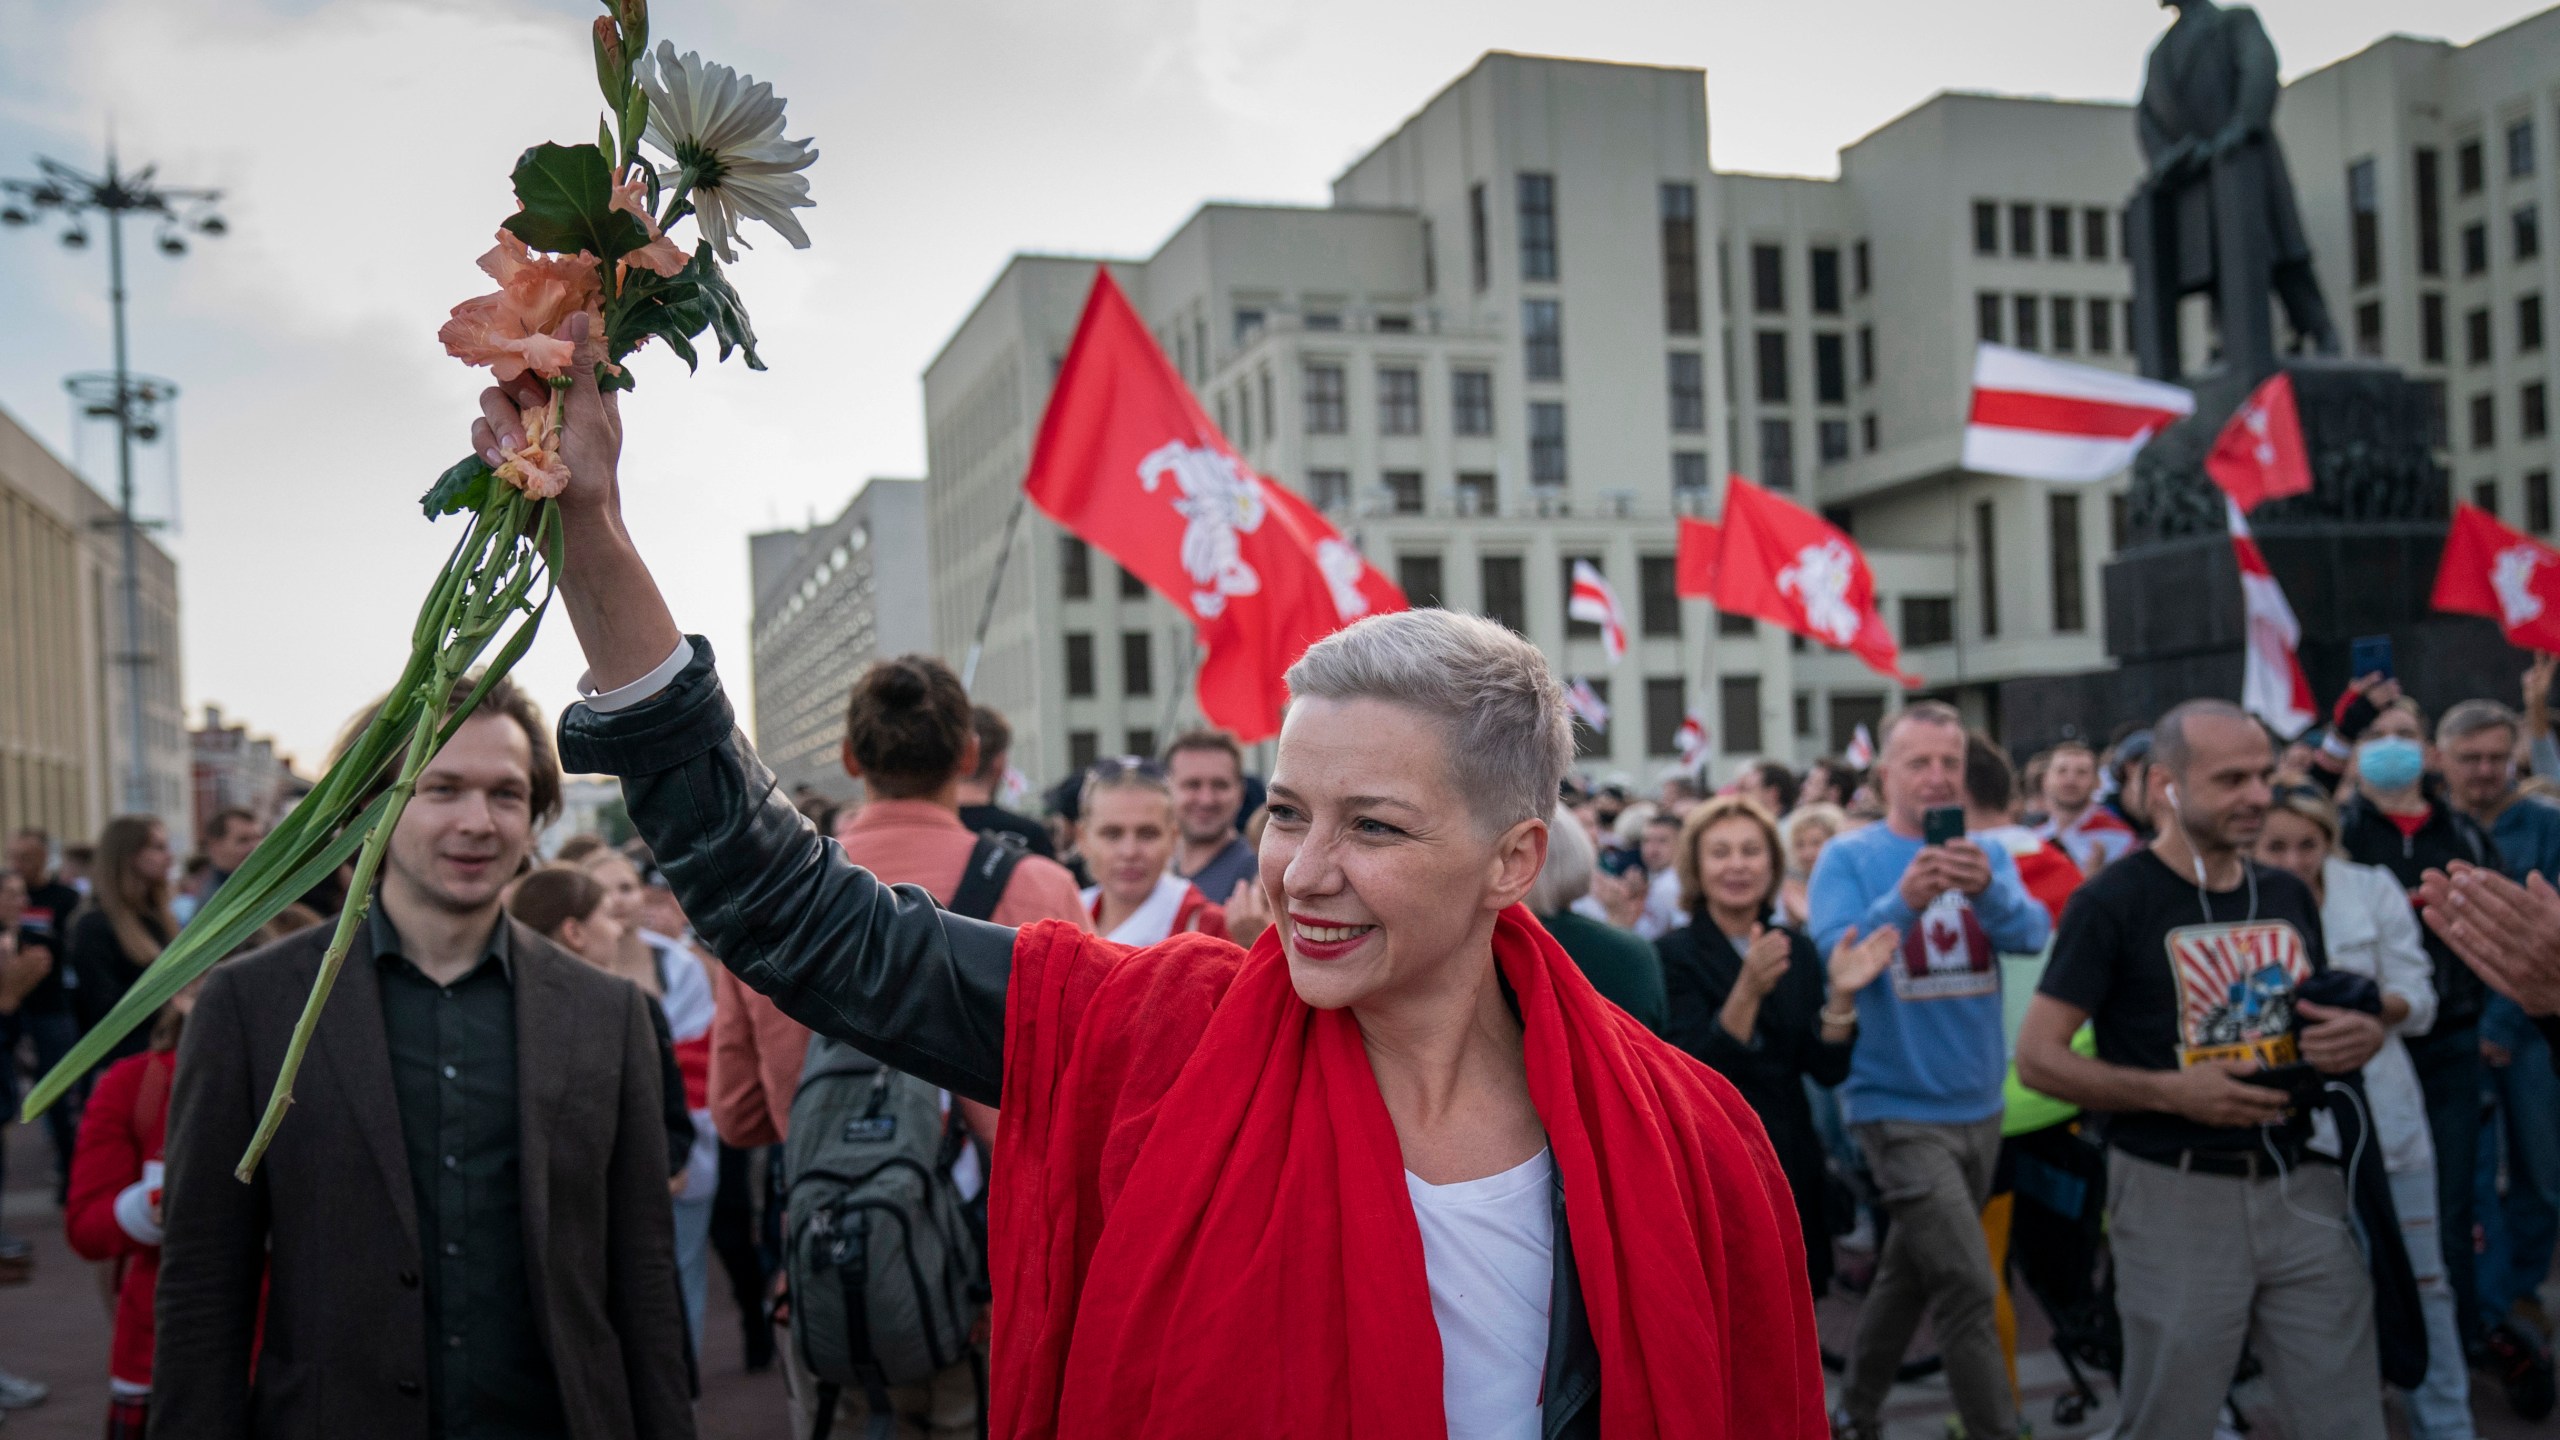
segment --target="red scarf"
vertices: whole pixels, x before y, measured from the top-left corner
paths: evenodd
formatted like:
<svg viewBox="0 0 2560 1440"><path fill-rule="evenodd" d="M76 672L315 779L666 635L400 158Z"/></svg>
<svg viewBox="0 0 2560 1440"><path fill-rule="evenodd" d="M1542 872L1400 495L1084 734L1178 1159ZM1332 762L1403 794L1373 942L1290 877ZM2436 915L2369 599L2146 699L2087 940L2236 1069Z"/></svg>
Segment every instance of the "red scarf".
<svg viewBox="0 0 2560 1440"><path fill-rule="evenodd" d="M1020 932L1010 983L991 1248L996 1300L991 1434L1003 1437L1350 1436L1398 1440L1445 1434L1440 1346L1398 1143L1350 1011L1315 1011L1296 997L1273 929L1250 952L1192 935L1134 952L1055 920ZM1761 1126L1730 1085L1602 999L1545 930L1517 906L1499 917L1493 952L1520 1005L1530 1092L1561 1175L1574 1261L1601 1363L1601 1428L1609 1437L1827 1437L1823 1389L1793 1201Z"/></svg>

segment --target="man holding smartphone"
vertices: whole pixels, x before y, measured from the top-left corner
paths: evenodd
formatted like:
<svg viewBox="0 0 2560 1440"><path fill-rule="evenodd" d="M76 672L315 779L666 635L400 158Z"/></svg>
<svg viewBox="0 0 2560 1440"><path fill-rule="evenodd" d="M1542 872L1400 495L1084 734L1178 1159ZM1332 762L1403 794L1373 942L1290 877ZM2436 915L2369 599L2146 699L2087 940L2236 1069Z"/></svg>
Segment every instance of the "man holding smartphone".
<svg viewBox="0 0 2560 1440"><path fill-rule="evenodd" d="M2007 850L1978 846L1964 834L1966 732L1957 711L1941 701L1921 701L1894 714L1885 725L1874 775L1887 811L1885 823L1838 837L1824 848L1808 885L1812 938L1824 954L1854 924L1862 934L1890 924L1904 936L1896 962L1857 996L1858 1038L1841 1100L1893 1224L1860 1315L1836 1427L1857 1440L1880 1434L1880 1408L1923 1313L1930 1315L1958 1415L1972 1440L2011 1440L2019 1425L1995 1323L1996 1287L1979 1213L1988 1196L1999 1146L2006 1058L1997 954L2037 952L2049 938L2048 914L2024 891Z"/></svg>

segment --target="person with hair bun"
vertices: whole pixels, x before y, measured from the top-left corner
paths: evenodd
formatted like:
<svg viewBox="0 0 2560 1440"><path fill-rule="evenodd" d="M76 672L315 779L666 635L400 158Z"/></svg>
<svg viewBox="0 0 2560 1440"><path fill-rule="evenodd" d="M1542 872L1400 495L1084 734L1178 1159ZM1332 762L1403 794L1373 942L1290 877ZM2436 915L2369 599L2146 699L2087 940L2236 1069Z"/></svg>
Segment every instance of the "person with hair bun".
<svg viewBox="0 0 2560 1440"><path fill-rule="evenodd" d="M1162 771L1152 763L1132 756L1098 764L1087 773L1080 799L1082 849L1099 882L1080 892L1095 930L1115 942L1144 947L1177 934L1195 933L1230 939L1223 909L1171 868L1179 832L1173 792Z"/></svg>

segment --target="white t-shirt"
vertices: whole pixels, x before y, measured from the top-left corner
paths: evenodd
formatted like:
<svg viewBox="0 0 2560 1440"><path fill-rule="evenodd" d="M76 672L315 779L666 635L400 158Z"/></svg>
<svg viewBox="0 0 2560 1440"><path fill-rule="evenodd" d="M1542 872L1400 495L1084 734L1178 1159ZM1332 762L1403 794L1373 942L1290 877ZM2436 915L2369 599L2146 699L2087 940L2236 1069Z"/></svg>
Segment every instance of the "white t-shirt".
<svg viewBox="0 0 2560 1440"><path fill-rule="evenodd" d="M1443 1351L1444 1404L1449 1440L1536 1440L1541 1431L1540 1397L1548 1348L1554 1250L1551 1152L1543 1149L1529 1161L1494 1176L1436 1186L1406 1173L1420 1234L1434 1315Z"/></svg>

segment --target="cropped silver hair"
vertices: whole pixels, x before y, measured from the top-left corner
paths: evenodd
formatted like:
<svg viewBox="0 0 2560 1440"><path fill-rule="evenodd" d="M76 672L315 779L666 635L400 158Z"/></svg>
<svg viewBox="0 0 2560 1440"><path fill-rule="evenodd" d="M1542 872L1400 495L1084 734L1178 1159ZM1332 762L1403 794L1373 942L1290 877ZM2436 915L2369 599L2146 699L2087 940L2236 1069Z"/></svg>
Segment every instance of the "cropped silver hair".
<svg viewBox="0 0 2560 1440"><path fill-rule="evenodd" d="M1542 869L1522 903L1534 914L1544 916L1559 913L1590 893L1597 861L1596 846L1570 807L1559 800L1549 818L1549 842Z"/></svg>
<svg viewBox="0 0 2560 1440"><path fill-rule="evenodd" d="M1452 780L1492 831L1551 813L1573 750L1566 696L1537 647L1495 621L1438 608L1424 608L1365 618L1310 647L1285 678L1293 696L1341 701L1370 699L1405 707L1441 726Z"/></svg>

